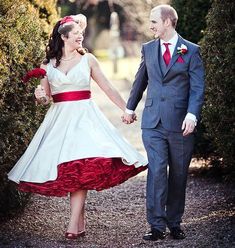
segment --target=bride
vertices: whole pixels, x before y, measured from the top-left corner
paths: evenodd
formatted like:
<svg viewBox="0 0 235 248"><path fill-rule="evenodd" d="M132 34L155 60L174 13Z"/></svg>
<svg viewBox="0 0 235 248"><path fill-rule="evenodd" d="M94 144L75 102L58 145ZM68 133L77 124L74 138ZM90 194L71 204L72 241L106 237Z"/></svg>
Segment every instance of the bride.
<svg viewBox="0 0 235 248"><path fill-rule="evenodd" d="M75 239L85 235L85 203L87 190L103 190L118 185L146 169L147 162L145 158L134 149L119 133L116 129L106 118L96 105L91 96L90 88L91 78L95 81L104 92L120 109L124 111L126 104L116 89L112 86L103 73L96 58L82 47L83 33L86 27L86 17L80 14L75 16L67 16L56 23L49 41L46 51L46 59L40 67L46 71L46 77L41 80L41 86L34 91L37 101L43 104L48 104L52 101L51 105L42 123L25 152L8 175L9 179L17 183L19 190L36 193L48 196L65 196L70 193L71 212L70 221L65 236L69 239Z"/></svg>

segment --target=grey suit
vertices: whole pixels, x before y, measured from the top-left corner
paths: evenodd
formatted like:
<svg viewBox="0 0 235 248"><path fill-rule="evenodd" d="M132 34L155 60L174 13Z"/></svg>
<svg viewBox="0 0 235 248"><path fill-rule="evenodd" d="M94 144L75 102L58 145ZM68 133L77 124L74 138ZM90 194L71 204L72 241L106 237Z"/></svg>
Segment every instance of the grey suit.
<svg viewBox="0 0 235 248"><path fill-rule="evenodd" d="M183 121L187 113L192 113L199 119L204 96L204 70L198 46L178 36L178 41L169 65L166 66L162 57L159 40L153 40L143 45L141 63L135 78L127 105L127 109L135 110L146 88L147 88L147 95L141 123L143 141L149 159L147 185L147 219L152 228L155 228L161 231L165 231L167 224L169 228L179 226L184 211L185 199L185 192L188 168L190 163L193 150L194 140L194 134L183 137L181 128ZM187 46L187 53L183 55L177 54L177 48L183 44ZM169 173L167 173L167 165L169 165Z"/></svg>

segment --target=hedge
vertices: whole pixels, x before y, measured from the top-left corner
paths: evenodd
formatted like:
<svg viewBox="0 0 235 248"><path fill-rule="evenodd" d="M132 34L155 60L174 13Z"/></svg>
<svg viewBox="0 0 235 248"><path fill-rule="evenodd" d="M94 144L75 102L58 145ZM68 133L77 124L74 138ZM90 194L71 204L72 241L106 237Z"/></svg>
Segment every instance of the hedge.
<svg viewBox="0 0 235 248"><path fill-rule="evenodd" d="M33 1L21 0L16 1L12 0L0 1L0 100L0 178L0 216L4 216L7 213L13 210L24 206L27 199L27 195L18 192L13 184L9 182L6 175L14 165L25 150L41 121L45 110L35 105L33 96L34 86L33 84L24 85L21 79L26 72L31 69L39 66L44 56L45 45L48 39L48 34L51 30L51 26L58 17L56 10L56 0L41 1L37 0Z"/></svg>
<svg viewBox="0 0 235 248"><path fill-rule="evenodd" d="M234 74L235 70L234 55L235 47L234 37L235 35L234 28L235 24L234 23L235 3L231 0L214 0L207 17L207 26L203 40L201 41L202 53L206 69L206 99L203 111L203 123L206 128L208 137L210 138L214 147L214 155L212 158L213 165L223 170L221 171L227 174L234 173L235 124L235 76Z"/></svg>

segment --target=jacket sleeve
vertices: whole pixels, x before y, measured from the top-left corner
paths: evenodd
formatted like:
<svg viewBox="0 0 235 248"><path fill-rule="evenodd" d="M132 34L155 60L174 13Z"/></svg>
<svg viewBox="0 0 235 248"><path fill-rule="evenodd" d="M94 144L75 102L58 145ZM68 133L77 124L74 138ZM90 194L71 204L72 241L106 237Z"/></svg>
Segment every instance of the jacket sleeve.
<svg viewBox="0 0 235 248"><path fill-rule="evenodd" d="M195 115L197 119L199 119L202 106L204 99L205 84L204 80L205 76L204 68L200 53L199 47L198 46L196 50L193 54L190 61L189 68L190 85L189 100L188 108L187 112Z"/></svg>
<svg viewBox="0 0 235 248"><path fill-rule="evenodd" d="M147 67L146 69L144 50L144 46L142 46L141 55L141 60L140 65L137 72L135 76L135 79L133 83L129 98L127 104L127 109L134 110L135 110L138 104L142 97L143 93L145 90L147 86L148 82Z"/></svg>

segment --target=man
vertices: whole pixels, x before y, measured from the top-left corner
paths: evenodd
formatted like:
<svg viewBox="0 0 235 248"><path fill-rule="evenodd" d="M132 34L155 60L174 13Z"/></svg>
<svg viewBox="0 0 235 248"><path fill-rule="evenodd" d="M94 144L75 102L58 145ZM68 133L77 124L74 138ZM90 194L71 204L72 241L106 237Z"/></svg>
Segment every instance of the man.
<svg viewBox="0 0 235 248"><path fill-rule="evenodd" d="M180 37L175 30L178 18L176 11L169 5L159 5L151 10L150 17L150 29L158 39L149 42L143 45L141 63L135 78L127 105L126 111L122 117L123 121L128 124L133 122L136 118L134 111L142 97L144 91L147 87L147 95L143 112L141 128L143 141L149 159L147 182L147 220L151 227L151 231L143 236L145 240L154 240L164 239L166 227L170 229L170 235L175 239L181 239L185 238L185 234L180 226L182 216L184 212L185 200L185 192L188 168L190 163L194 144L194 132L200 113L203 102L204 94L204 70L198 46ZM166 172L169 165L169 173Z"/></svg>

